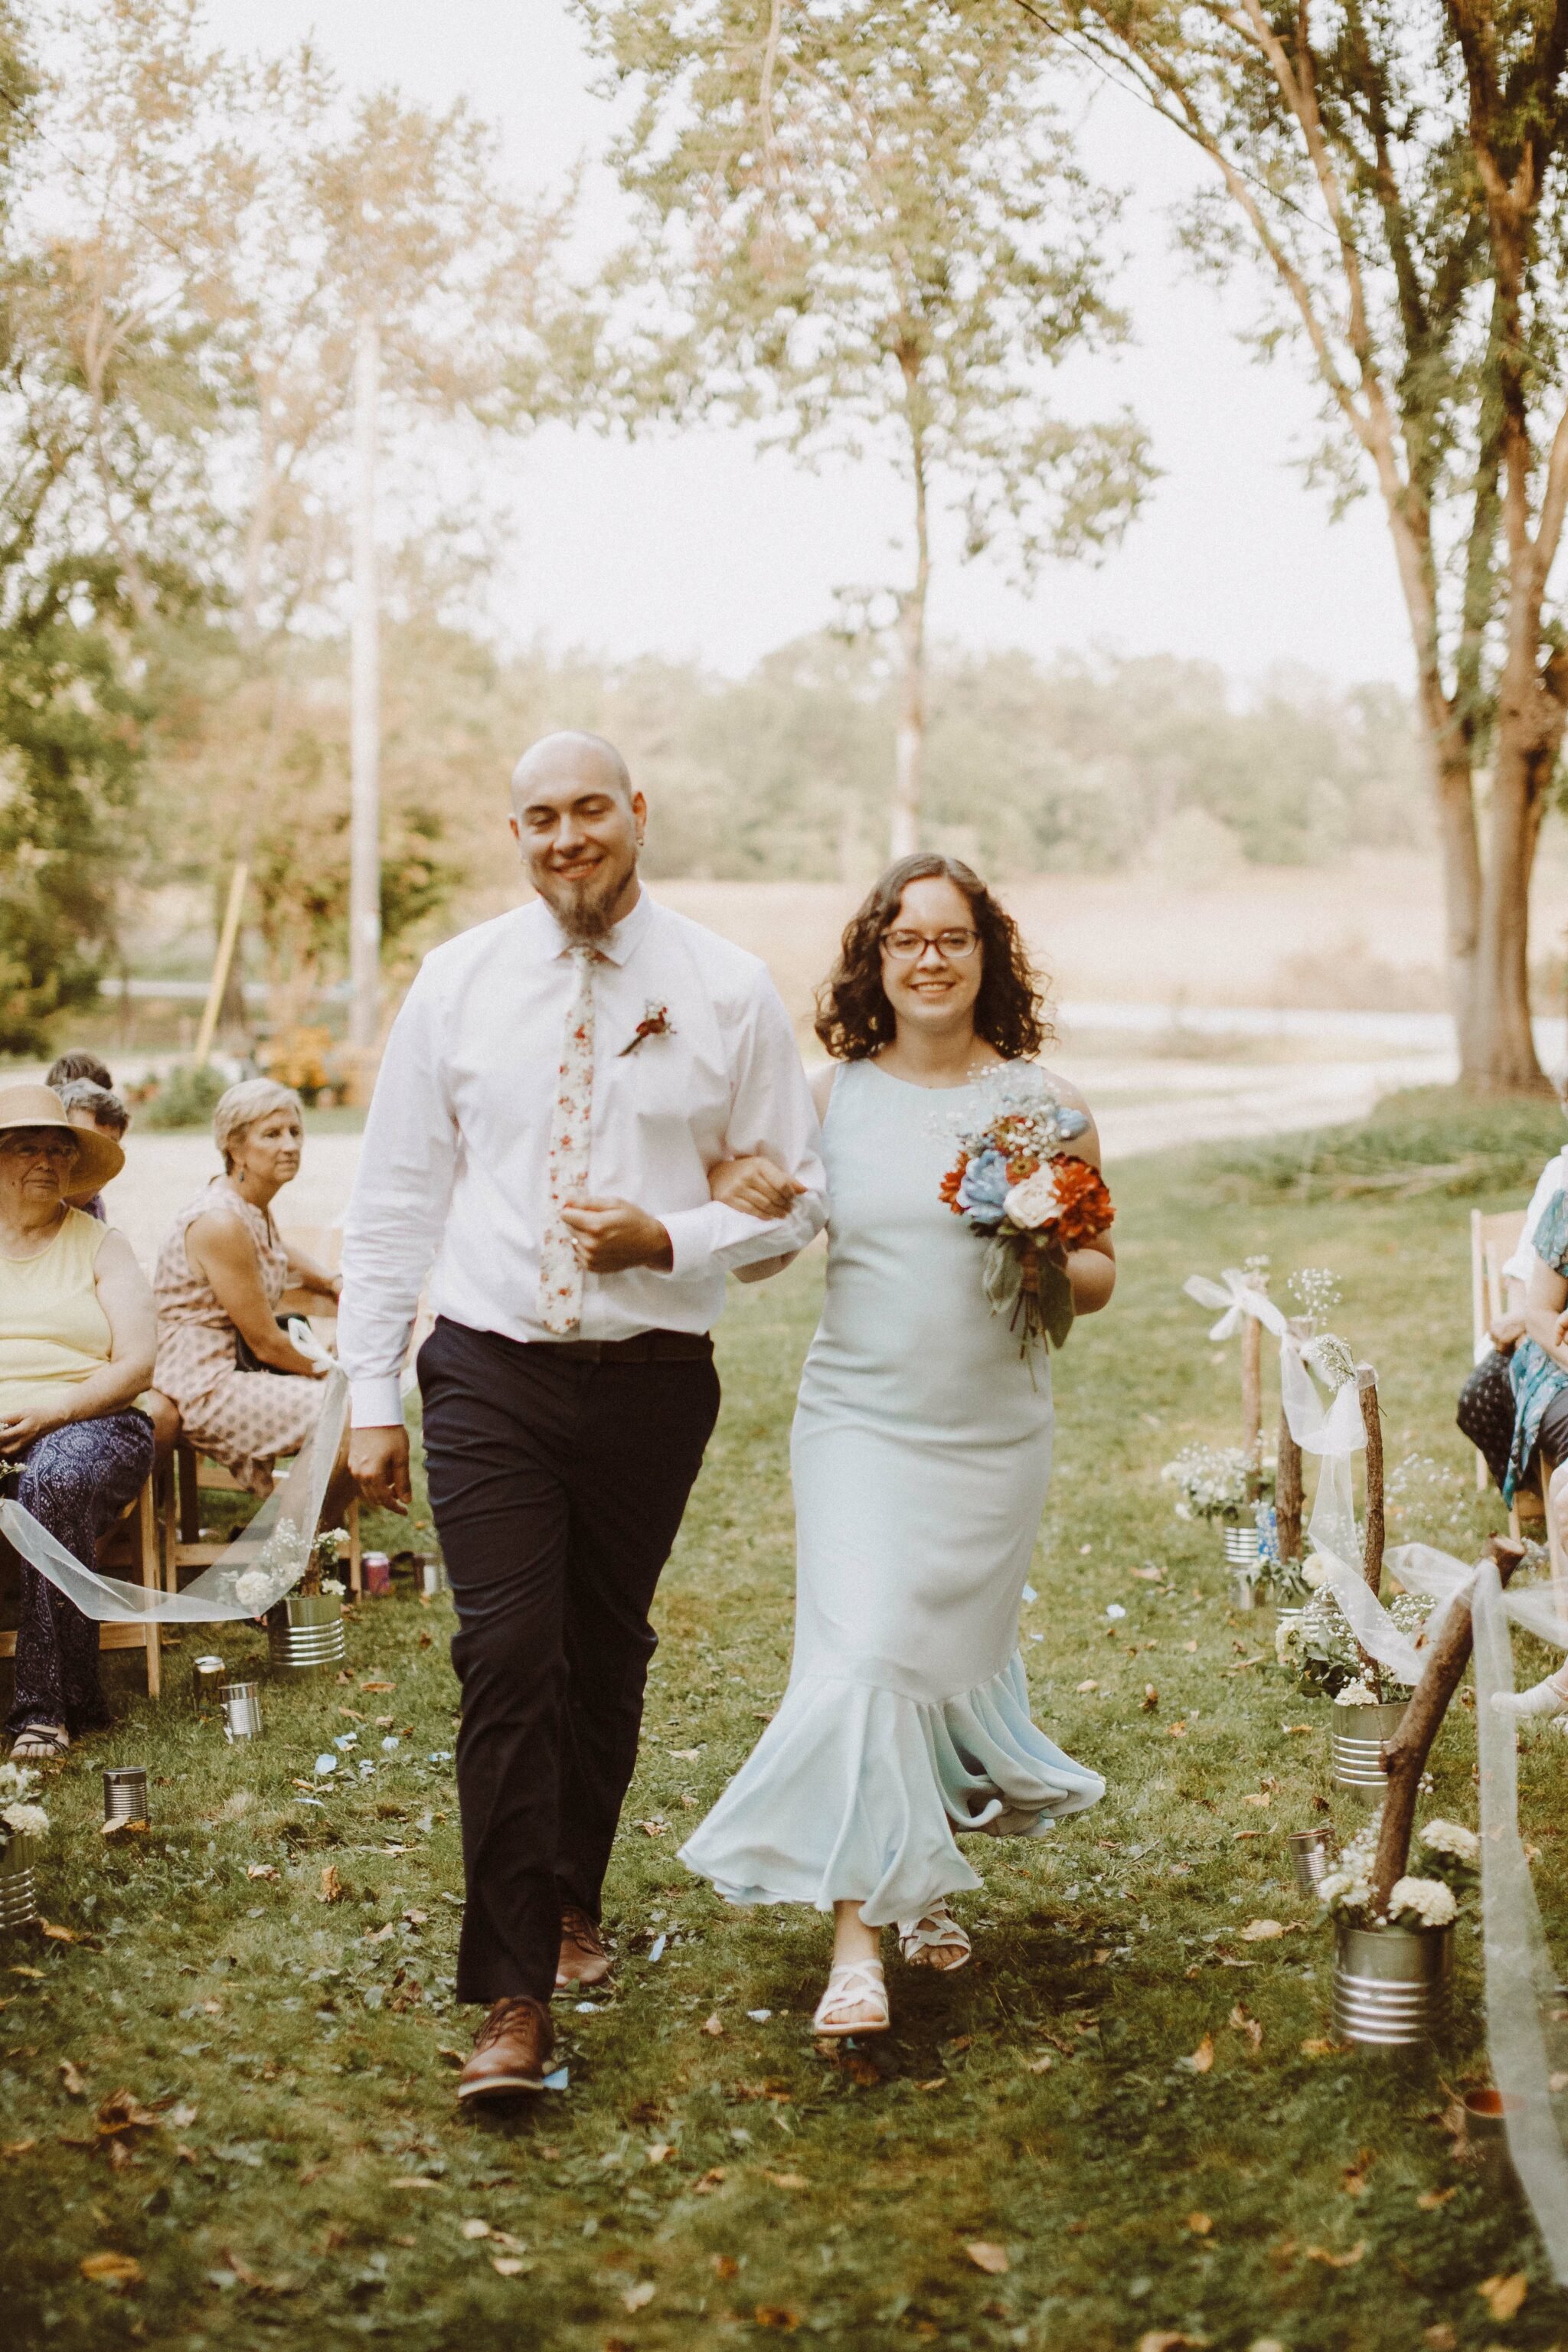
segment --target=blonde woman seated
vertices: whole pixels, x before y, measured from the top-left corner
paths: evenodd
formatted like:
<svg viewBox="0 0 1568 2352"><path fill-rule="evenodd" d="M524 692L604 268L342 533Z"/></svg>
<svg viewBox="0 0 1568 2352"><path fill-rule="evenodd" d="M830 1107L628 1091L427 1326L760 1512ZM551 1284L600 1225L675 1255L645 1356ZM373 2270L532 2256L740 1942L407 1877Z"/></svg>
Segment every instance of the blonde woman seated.
<svg viewBox="0 0 1568 2352"><path fill-rule="evenodd" d="M299 1351L278 1319L285 1304L300 1312L335 1312L340 1278L283 1244L269 1211L274 1197L300 1171L303 1140L301 1106L296 1093L267 1078L230 1087L215 1108L212 1127L224 1170L177 1217L160 1251L153 1285L159 1323L154 1386L177 1412L181 1431L195 1448L220 1462L259 1496L269 1492L276 1461L299 1451L313 1433L321 1409L325 1364Z"/></svg>
<svg viewBox="0 0 1568 2352"><path fill-rule="evenodd" d="M124 1163L117 1142L95 1130L74 1129L58 1095L43 1086L17 1085L0 1089L0 1467L16 1499L85 1567L94 1565L97 1540L136 1494L153 1465L153 1432L147 1415L134 1405L152 1371L155 1329L149 1286L123 1236L85 1213L85 1205ZM44 1759L63 1754L73 1738L100 1727L109 1721L99 1678L99 1626L24 1559L16 1656L16 1694L8 1723L16 1758Z"/></svg>

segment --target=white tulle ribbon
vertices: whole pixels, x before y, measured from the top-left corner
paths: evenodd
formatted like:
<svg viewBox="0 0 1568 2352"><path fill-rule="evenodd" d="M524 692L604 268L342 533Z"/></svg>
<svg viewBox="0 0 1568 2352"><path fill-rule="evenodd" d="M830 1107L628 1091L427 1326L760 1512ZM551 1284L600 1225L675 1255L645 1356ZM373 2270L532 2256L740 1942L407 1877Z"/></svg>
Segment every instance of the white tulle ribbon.
<svg viewBox="0 0 1568 2352"><path fill-rule="evenodd" d="M1224 1311L1207 1336L1217 1344L1237 1335L1249 1316L1281 1339L1289 1329L1283 1313L1243 1269L1225 1268L1220 1282L1194 1274L1183 1286L1184 1293L1205 1307Z"/></svg>
<svg viewBox="0 0 1568 2352"><path fill-rule="evenodd" d="M1359 1395L1353 1380L1338 1387L1327 1406L1321 1400L1302 1342L1286 1328L1280 1336L1280 1402L1291 1435L1302 1454L1319 1456L1321 1465L1308 1532L1312 1550L1339 1561L1353 1560L1360 1550L1353 1501L1352 1456L1366 1442Z"/></svg>
<svg viewBox="0 0 1568 2352"><path fill-rule="evenodd" d="M174 1622L211 1623L260 1616L297 1583L307 1564L339 1454L348 1412L348 1383L341 1369L327 1375L316 1430L245 1528L209 1568L181 1592L170 1592L100 1574L78 1561L32 1514L12 1498L0 1502L0 1535L91 1621L119 1623Z"/></svg>
<svg viewBox="0 0 1568 2352"><path fill-rule="evenodd" d="M1550 2092L1552 2072L1565 2063L1561 1997L1519 1828L1516 1727L1510 1715L1493 1705L1496 1696L1514 1689L1509 1618L1560 1646L1568 1647L1568 1625L1544 1591L1505 1592L1489 1559L1476 1570L1472 1600L1481 1847L1481 1892L1488 2044L1493 2081L1504 2098L1508 2149L1560 2284L1568 2284L1568 2145Z"/></svg>

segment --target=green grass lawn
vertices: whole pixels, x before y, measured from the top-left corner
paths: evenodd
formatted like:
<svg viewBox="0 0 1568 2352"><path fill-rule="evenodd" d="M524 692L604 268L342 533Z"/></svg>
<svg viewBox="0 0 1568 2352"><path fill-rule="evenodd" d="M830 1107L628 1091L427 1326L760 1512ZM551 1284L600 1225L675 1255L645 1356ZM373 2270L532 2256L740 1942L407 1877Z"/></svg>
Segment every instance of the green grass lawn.
<svg viewBox="0 0 1568 2352"><path fill-rule="evenodd" d="M952 1980L889 1963L896 2030L858 2052L818 2055L807 2027L828 1945L815 1914L731 1914L673 1857L776 1705L788 1668L792 1565L785 1447L795 1374L816 1313L818 1265L732 1297L721 1334L725 1412L658 1605L661 1629L643 1752L607 1893L619 1961L613 1996L559 2016L569 2087L507 2117L458 2115L453 2076L475 2019L450 2003L460 1889L447 1603L367 1602L349 1632L353 1681L265 1691L266 1742L231 1751L181 1703L192 1641L168 1654L170 1695L158 1709L124 1692L121 1722L54 1778L43 1909L71 1941L27 1932L0 1948L0 2226L12 2341L68 2348L132 2340L220 2352L275 2342L595 2352L767 2342L784 2333L866 2352L921 2344L1079 2352L1194 2344L1344 2352L1568 2344L1568 2317L1515 2192L1458 2155L1445 2121L1454 2090L1485 2079L1476 1931L1462 1927L1455 2041L1431 2061L1352 2055L1329 2046L1329 1938L1290 1885L1284 1832L1356 1808L1328 1790L1326 1707L1296 1695L1265 1653L1267 1620L1228 1613L1211 1533L1174 1522L1158 1469L1189 1438L1234 1436L1236 1350L1212 1351L1180 1280L1267 1249L1277 1268L1329 1264L1345 1286L1341 1328L1381 1368L1390 1462L1418 1453L1456 1474L1402 1528L1462 1549L1501 1511L1475 1502L1450 1402L1468 1359L1468 1197L1279 1199L1269 1183L1172 1159L1120 1171L1121 1284L1110 1312L1077 1332L1059 1371L1058 1465L1024 1639L1039 1720L1109 1781L1105 1802L1036 1843L973 1844L984 1891L957 1905L975 1937L975 1963ZM1561 1790L1568 1745L1527 1733L1523 1806L1549 1926L1568 1935ZM148 1764L157 1818L147 1839L106 1846L99 1832L99 1765ZM1475 1822L1470 1719L1458 1709L1436 1756L1433 1809ZM305 1803L317 1752L352 1730L373 1774L340 1770L320 1807ZM157 2123L100 2131L100 2105L128 2089ZM83 2278L84 2257L129 2255L141 2275L123 2288ZM1510 2318L1478 2290L1520 2272L1529 2291ZM230 1664L258 1661L258 1638L222 1629ZM1257 1917L1290 1932L1249 1942Z"/></svg>

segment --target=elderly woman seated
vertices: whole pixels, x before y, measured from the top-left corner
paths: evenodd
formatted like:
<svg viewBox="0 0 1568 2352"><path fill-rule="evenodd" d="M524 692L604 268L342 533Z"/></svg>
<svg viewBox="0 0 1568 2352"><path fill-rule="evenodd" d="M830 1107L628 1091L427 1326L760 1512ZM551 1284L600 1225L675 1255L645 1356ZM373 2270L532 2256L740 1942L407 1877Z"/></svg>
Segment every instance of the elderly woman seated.
<svg viewBox="0 0 1568 2352"><path fill-rule="evenodd" d="M266 1078L230 1087L216 1105L212 1128L224 1169L179 1215L160 1250L153 1284L159 1326L154 1387L176 1412L182 1433L195 1447L222 1463L257 1495L269 1492L276 1461L299 1451L316 1429L327 1361L300 1352L279 1318L279 1307L334 1313L341 1278L285 1246L271 1218L270 1202L300 1168L303 1137L300 1100L293 1091ZM347 1498L341 1481L332 1504Z"/></svg>
<svg viewBox="0 0 1568 2352"><path fill-rule="evenodd" d="M153 1371L155 1320L148 1285L123 1236L85 1213L82 1207L124 1164L118 1144L94 1129L73 1128L58 1096L47 1087L26 1084L0 1089L0 1452L16 1499L78 1559L91 1567L99 1537L134 1496L152 1466L153 1423L133 1402ZM99 1677L99 1627L24 1560L14 1703L8 1725L16 1758L47 1758L108 1720Z"/></svg>

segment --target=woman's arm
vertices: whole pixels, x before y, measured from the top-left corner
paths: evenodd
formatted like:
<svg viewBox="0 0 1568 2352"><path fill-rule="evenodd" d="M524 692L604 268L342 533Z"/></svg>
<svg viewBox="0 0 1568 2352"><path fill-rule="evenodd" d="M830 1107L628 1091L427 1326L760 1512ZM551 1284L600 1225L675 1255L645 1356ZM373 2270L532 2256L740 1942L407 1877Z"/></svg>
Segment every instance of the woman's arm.
<svg viewBox="0 0 1568 2352"><path fill-rule="evenodd" d="M262 1285L257 1252L251 1236L238 1218L215 1210L194 1219L186 1230L186 1256L207 1281L222 1308L257 1358L276 1370L313 1379L324 1377L323 1370L299 1352L278 1325L273 1307Z"/></svg>
<svg viewBox="0 0 1568 2352"><path fill-rule="evenodd" d="M16 1454L51 1429L117 1412L131 1404L151 1381L155 1351L155 1312L151 1288L123 1234L111 1228L105 1233L95 1260L95 1291L110 1329L110 1360L79 1383L60 1383L58 1398L47 1408L0 1418L0 1454Z"/></svg>
<svg viewBox="0 0 1568 2352"><path fill-rule="evenodd" d="M290 1281L283 1301L286 1307L294 1306L294 1294L304 1294L305 1299L324 1302L333 1312L342 1288L342 1276L325 1268L294 1245L285 1243ZM301 1308L305 1313L324 1311L322 1304L306 1305Z"/></svg>
<svg viewBox="0 0 1568 2352"><path fill-rule="evenodd" d="M1528 1280L1522 1320L1525 1336L1534 1340L1562 1367L1568 1370L1568 1350L1560 1333L1563 1307L1568 1303L1568 1278L1537 1255Z"/></svg>

